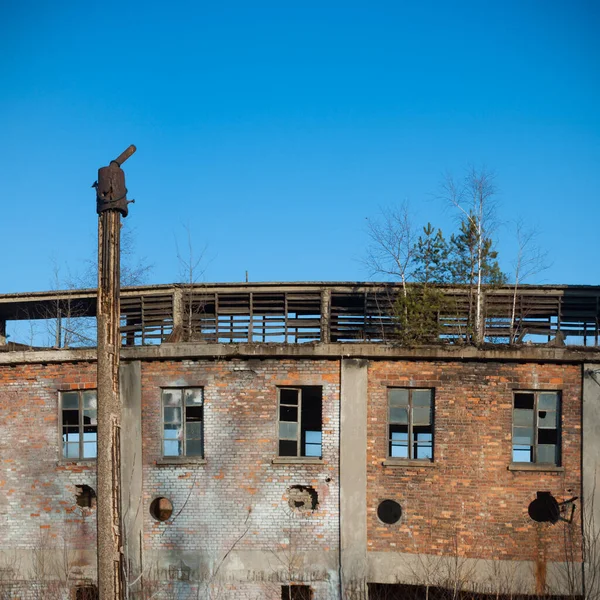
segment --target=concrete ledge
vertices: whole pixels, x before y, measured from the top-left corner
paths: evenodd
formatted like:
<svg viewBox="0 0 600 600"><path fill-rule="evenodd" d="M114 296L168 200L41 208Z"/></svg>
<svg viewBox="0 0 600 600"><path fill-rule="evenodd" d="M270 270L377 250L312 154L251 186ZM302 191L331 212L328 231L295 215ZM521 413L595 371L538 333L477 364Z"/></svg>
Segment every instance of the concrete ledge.
<svg viewBox="0 0 600 600"><path fill-rule="evenodd" d="M484 361L566 363L600 362L600 352L599 348L569 347L528 346L515 347L490 345L480 349L470 346L450 345L421 346L412 348L392 344L376 343L354 343L258 344L250 343L228 344L189 343L164 343L160 345L123 347L121 351L121 360L188 360L214 358L240 358L245 359L258 358L316 358L336 360L345 358L463 361ZM40 350L0 352L0 365L69 362L88 362L96 360L96 349Z"/></svg>
<svg viewBox="0 0 600 600"><path fill-rule="evenodd" d="M202 466L207 464L206 458L198 457L199 458L188 457L184 457L180 458L176 457L172 457L160 459L155 461L155 465L160 467L179 466Z"/></svg>
<svg viewBox="0 0 600 600"><path fill-rule="evenodd" d="M291 465L295 464L308 465L321 465L326 464L322 458L304 457L277 457L272 459L272 464L277 465Z"/></svg>
<svg viewBox="0 0 600 600"><path fill-rule="evenodd" d="M436 468L439 464L428 460L419 460L401 459L389 458L381 463L383 467L394 468Z"/></svg>
<svg viewBox="0 0 600 600"><path fill-rule="evenodd" d="M510 471L517 471L540 472L554 472L561 473L565 471L565 468L560 466L539 464L523 463L510 463L507 468Z"/></svg>

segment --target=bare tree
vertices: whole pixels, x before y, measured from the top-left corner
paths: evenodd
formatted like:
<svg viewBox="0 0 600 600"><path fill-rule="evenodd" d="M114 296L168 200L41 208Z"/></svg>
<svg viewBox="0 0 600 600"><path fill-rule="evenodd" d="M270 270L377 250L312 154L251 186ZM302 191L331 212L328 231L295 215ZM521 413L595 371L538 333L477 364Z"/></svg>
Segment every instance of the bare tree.
<svg viewBox="0 0 600 600"><path fill-rule="evenodd" d="M416 251L416 235L411 223L408 204L404 203L399 209L382 209L380 219L376 220L367 219L367 229L370 240L365 263L372 275L382 275L401 280L404 296L407 296L407 282L413 269Z"/></svg>
<svg viewBox="0 0 600 600"><path fill-rule="evenodd" d="M518 289L527 279L549 268L548 257L548 253L540 249L537 243L538 232L534 229L527 229L524 225L522 219L515 223L517 247L517 254L513 262L514 276L514 289L512 301L510 324L510 344L514 343L518 339L522 332L517 331L516 324L516 313Z"/></svg>
<svg viewBox="0 0 600 600"><path fill-rule="evenodd" d="M470 249L473 255L469 265L468 282L470 286L474 287L475 305L475 318L474 327L476 343L481 343L484 338L484 313L482 288L486 278L486 259L490 257L491 247L491 237L497 225L496 216L496 205L497 189L495 183L495 175L484 168L478 170L474 167L469 167L463 179L457 180L451 175L447 175L442 184L442 199L459 211L461 222L465 224L464 233L473 239L473 243Z"/></svg>
<svg viewBox="0 0 600 600"><path fill-rule="evenodd" d="M179 264L180 272L180 278L184 285L184 309L185 313L184 338L192 340L194 315L202 310L202 303L194 303L194 286L202 278L205 269L203 265L207 248L205 245L198 253L195 252L190 225L185 225L184 229L186 233L186 247L185 252L180 250L179 244L176 237L176 253Z"/></svg>

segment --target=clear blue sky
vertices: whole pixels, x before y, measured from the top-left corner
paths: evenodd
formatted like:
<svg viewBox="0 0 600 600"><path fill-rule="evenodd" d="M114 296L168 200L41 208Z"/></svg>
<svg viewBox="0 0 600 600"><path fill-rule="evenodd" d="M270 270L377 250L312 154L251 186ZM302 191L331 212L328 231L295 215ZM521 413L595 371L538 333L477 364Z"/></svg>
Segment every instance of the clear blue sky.
<svg viewBox="0 0 600 600"><path fill-rule="evenodd" d="M360 262L366 245L365 218L376 214L379 207L410 201L418 223L430 220L448 230L452 218L434 198L443 172L461 174L469 163L496 170L502 220L520 218L541 230L540 243L548 249L554 266L542 276L543 282L598 284L600 169L600 4L595 0L409 2L102 2L26 0L2 3L0 10L0 178L1 184L0 293L51 288L51 261L76 272L95 251L97 222L93 184L98 170L133 142L139 150L125 165L130 198L135 198L127 222L136 231L136 250L155 265L150 281L166 283L180 279L175 240L186 245L184 225L189 224L197 251L208 245L205 281L242 281L247 269L251 281L302 280L362 280L370 277ZM498 232L502 262L507 270L515 248L509 225Z"/></svg>

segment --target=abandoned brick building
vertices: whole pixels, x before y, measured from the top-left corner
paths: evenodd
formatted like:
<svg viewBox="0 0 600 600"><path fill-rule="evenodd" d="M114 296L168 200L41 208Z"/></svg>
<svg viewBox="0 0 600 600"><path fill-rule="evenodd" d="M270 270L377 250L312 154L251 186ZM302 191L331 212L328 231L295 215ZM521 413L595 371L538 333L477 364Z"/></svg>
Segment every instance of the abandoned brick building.
<svg viewBox="0 0 600 600"><path fill-rule="evenodd" d="M447 288L444 293L455 300L456 312L440 316L441 333L439 342L410 346L395 342L396 323L389 309L394 286L357 283L246 284L130 287L121 292L122 513L129 598L331 599L425 597L443 588L474 590L479 593L580 596L598 594L600 501L594 504L600 451L600 286L521 286L516 292L516 320L510 318L515 289L508 286L485 290L485 343L477 347L463 343L465 289ZM96 349L64 346L65 335L95 315L96 290L0 295L0 598L94 598L95 572ZM15 321L52 323L55 339L45 347L10 334ZM518 343L508 344L509 330L517 333Z"/></svg>

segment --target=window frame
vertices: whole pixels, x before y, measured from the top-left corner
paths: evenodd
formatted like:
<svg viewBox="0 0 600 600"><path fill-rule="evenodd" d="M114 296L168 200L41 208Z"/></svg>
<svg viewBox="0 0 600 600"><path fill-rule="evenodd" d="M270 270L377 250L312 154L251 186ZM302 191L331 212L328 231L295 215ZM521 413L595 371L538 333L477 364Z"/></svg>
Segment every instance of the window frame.
<svg viewBox="0 0 600 600"><path fill-rule="evenodd" d="M309 460L322 460L323 456L323 386L319 385L297 385L293 386L285 385L277 386L277 429L276 433L277 445L277 458L283 460L292 460L296 459ZM303 444L303 433L312 432L317 430L312 430L303 429L302 420L302 411L305 391L309 388L320 391L320 400L321 404L320 417L320 442L307 442L305 435ZM297 425L296 454L292 455L282 454L280 446L282 441L294 441L290 438L281 438L281 422L286 423L291 423L295 422ZM281 407L297 408L297 421L283 421L281 418ZM296 391L298 395L297 405L282 403L281 394L282 391ZM320 446L320 455L306 454L306 446Z"/></svg>
<svg viewBox="0 0 600 600"><path fill-rule="evenodd" d="M68 461L93 461L97 460L98 448L98 427L97 402L98 400L97 389L91 388L75 389L59 390L59 440L61 460ZM65 441L64 437L65 433L65 428L74 428L74 425L65 424L64 413L67 410L72 411L76 409L70 407L64 408L64 396L67 394L77 394L78 398L78 422L77 426L78 434L78 452L76 457L68 456L68 450L65 454L65 447L69 445L74 445L74 442ZM85 443L84 436L85 432L83 428L95 426L95 442L96 451L94 456L84 456ZM95 395L96 405L95 409L86 409L83 405L83 395L92 393ZM94 410L96 414L96 425L84 423L84 410Z"/></svg>
<svg viewBox="0 0 600 600"><path fill-rule="evenodd" d="M388 461L401 461L418 462L428 464L434 463L435 457L435 388L429 387L418 387L388 386L386 389L387 410L386 429L386 455ZM431 457L419 458L414 458L415 448L418 445L414 438L413 430L414 426L413 411L413 393L416 391L426 391L430 393L429 414L431 434ZM391 392L394 390L406 390L408 393L407 414L407 441L408 457L393 456L392 452L393 442L391 427L395 425L404 425L400 423L392 421L391 414L392 407L391 402Z"/></svg>
<svg viewBox="0 0 600 600"><path fill-rule="evenodd" d="M520 467L535 466L546 467L550 466L555 467L561 467L562 455L562 390L528 390L514 389L512 393L511 424L511 464ZM554 461L551 462L538 460L538 446L543 445L539 443L539 433L540 429L553 429L546 427L540 427L539 420L539 412L548 412L539 409L539 397L544 394L554 394L556 397L556 407L554 412L556 413L556 444L551 444L556 447ZM520 426L515 425L515 410L532 410L533 416L533 442L531 446L531 454L532 460L528 461L521 461L515 460L515 446L525 447L528 444L515 444L515 428ZM528 409L516 408L515 401L517 394L529 394L533 395L533 409Z"/></svg>
<svg viewBox="0 0 600 600"><path fill-rule="evenodd" d="M193 460L204 461L205 457L205 387L200 385L198 386L175 386L161 387L161 395L160 399L161 413L161 432L160 436L161 444L161 453L162 461ZM176 425L177 421L165 421L165 393L174 392L181 392L179 405L181 421L181 441L177 437L165 438L165 424ZM186 417L186 392L190 390L201 391L201 400L202 416L200 421L196 420L188 420ZM193 440L200 440L201 453L197 454L188 454L187 446L188 442L187 429L188 423L198 423L199 421L201 425L200 430L200 437L194 437ZM165 454L165 442L180 442L181 453L175 454ZM178 408L174 405L166 408Z"/></svg>

